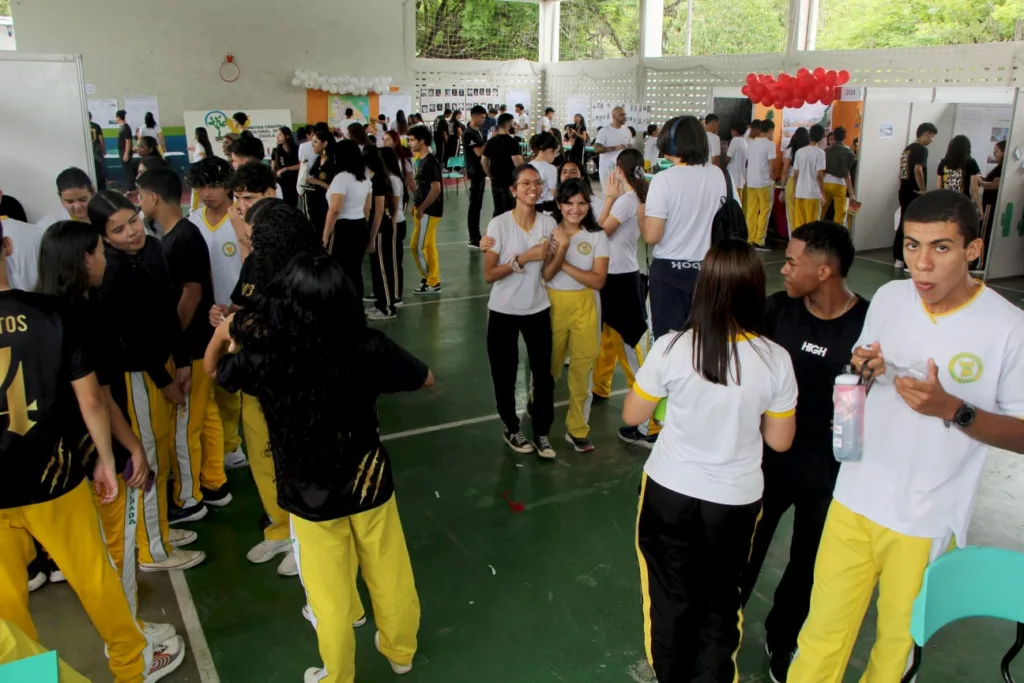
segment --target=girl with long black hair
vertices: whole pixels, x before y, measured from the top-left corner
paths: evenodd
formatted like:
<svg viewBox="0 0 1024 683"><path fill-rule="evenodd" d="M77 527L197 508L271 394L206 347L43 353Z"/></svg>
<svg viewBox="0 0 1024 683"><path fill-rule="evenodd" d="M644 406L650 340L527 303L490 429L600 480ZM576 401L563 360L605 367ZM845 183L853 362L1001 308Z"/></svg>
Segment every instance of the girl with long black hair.
<svg viewBox="0 0 1024 683"><path fill-rule="evenodd" d="M950 140L946 153L937 168L936 189L947 189L963 193L974 201L980 213L983 205L980 191L981 171L976 161L971 155L971 144L969 138L963 135L957 135Z"/></svg>
<svg viewBox="0 0 1024 683"><path fill-rule="evenodd" d="M306 192L304 196L306 207L307 217L314 226L319 227L324 225L328 209L327 192L336 174L334 162L334 146L337 144L333 135L328 129L315 129L311 138L312 149L316 156L306 180Z"/></svg>
<svg viewBox="0 0 1024 683"><path fill-rule="evenodd" d="M387 208L389 218L385 221L377 235L375 249L371 257L375 309L367 314L370 319L386 319L394 317L397 313L397 307L402 305L400 290L402 273L403 242L405 233L405 207L408 201L408 190L402 179L399 159L392 148L384 147L379 149L380 163L391 187L390 204Z"/></svg>
<svg viewBox="0 0 1024 683"><path fill-rule="evenodd" d="M684 330L658 338L638 374L622 410L626 424L636 425L650 420L660 400L667 400L663 431L644 467L636 529L647 657L659 681L733 681L738 676L735 657L740 645L742 618L740 590L760 510L763 487L761 464L764 443L780 453L789 449L796 429L797 386L789 353L765 337L765 267L751 245L735 240L725 240L710 249L701 266L690 318Z"/></svg>
<svg viewBox="0 0 1024 683"><path fill-rule="evenodd" d="M207 352L206 368L222 382L258 397L266 418L279 502L291 515L292 538L311 619L316 630L324 668L307 669L304 681L350 681L355 679L355 636L352 628L354 592L338 578L355 574L355 564L362 570L373 601L376 626L375 645L397 674L409 673L417 647L420 607L394 492L393 470L386 449L379 439L376 403L380 394L417 390L435 382L429 368L380 332L368 328L360 300L341 265L316 246L297 256L264 287L259 288L249 304L219 327ZM254 255L260 254L255 242L259 227L254 230Z"/></svg>
<svg viewBox="0 0 1024 683"><path fill-rule="evenodd" d="M804 127L798 127L790 140L789 146L783 153L783 171L780 177L780 182L784 184L784 198L788 225L790 231L798 227L795 222L796 218L794 210L796 181L795 176L796 168L795 161L797 152L810 144L809 130Z"/></svg>
<svg viewBox="0 0 1024 683"><path fill-rule="evenodd" d="M396 131L399 136L404 136L408 134L409 123L403 110L397 110L394 121L392 123L390 131Z"/></svg>
<svg viewBox="0 0 1024 683"><path fill-rule="evenodd" d="M372 184L367 174L365 160L357 143L350 140L341 140L334 145L334 163L336 174L326 193L328 208L323 229L323 243L328 252L336 256L355 286L361 299L363 295L362 274L362 265L369 242L370 235L368 221L370 211Z"/></svg>
<svg viewBox="0 0 1024 683"><path fill-rule="evenodd" d="M370 233L366 251L371 257L371 291L369 296L363 296L363 302L373 307L368 314L371 320L379 320L395 318L394 285L393 287L395 254L390 253L394 240L394 218L397 207L395 193L389 174L382 162L378 148L368 147L364 153L364 159L371 182ZM383 250L383 242L387 242L388 248Z"/></svg>
<svg viewBox="0 0 1024 683"><path fill-rule="evenodd" d="M271 166L278 178L278 184L281 189L284 199L290 206L298 206L297 182L300 165L297 145L292 130L285 125L277 131L276 136L277 145L271 156Z"/></svg>

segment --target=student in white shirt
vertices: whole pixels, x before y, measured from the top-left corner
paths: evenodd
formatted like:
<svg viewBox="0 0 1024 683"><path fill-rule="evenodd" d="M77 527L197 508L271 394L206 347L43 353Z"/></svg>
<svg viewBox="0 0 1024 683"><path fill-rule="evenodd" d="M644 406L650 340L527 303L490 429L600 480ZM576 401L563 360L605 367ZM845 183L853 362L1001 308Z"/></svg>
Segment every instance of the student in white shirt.
<svg viewBox="0 0 1024 683"><path fill-rule="evenodd" d="M729 173L734 187L742 204L745 204L745 193L746 175L747 125L741 120L735 120L730 125L731 139L727 150L722 161Z"/></svg>
<svg viewBox="0 0 1024 683"><path fill-rule="evenodd" d="M791 233L796 227L793 210L795 205L795 155L797 151L810 144L808 129L804 127L798 127L788 142L784 142L782 153L782 168L779 179L784 191L783 196L788 228Z"/></svg>
<svg viewBox="0 0 1024 683"><path fill-rule="evenodd" d="M56 182L57 191L61 204L61 208L46 214L37 224L42 232L56 222L67 220L74 220L88 222L88 204L95 192L91 179L86 172L76 167L69 167L57 175Z"/></svg>
<svg viewBox="0 0 1024 683"><path fill-rule="evenodd" d="M720 160L721 152L721 140L718 134L719 126L719 120L717 115L711 113L706 116L704 120L706 134L708 141L710 162L717 166L721 166Z"/></svg>
<svg viewBox="0 0 1024 683"><path fill-rule="evenodd" d="M544 115L539 119L537 129L537 134L550 133L554 127L552 122L555 110L549 106L545 111Z"/></svg>
<svg viewBox="0 0 1024 683"><path fill-rule="evenodd" d="M603 192L609 178L614 170L616 160L620 152L632 146L632 136L625 125L626 119L626 113L622 107L615 107L612 111L610 125L602 127L598 132L594 142L594 150L599 156L599 174L601 186Z"/></svg>
<svg viewBox="0 0 1024 683"><path fill-rule="evenodd" d="M521 137L530 131L530 124L529 117L525 111L524 105L520 104L516 104L514 108L515 110L515 115L516 135Z"/></svg>
<svg viewBox="0 0 1024 683"><path fill-rule="evenodd" d="M636 532L648 660L659 681L737 681L736 655L740 646L743 622L740 591L760 511L763 488L761 464L764 443L777 451L788 451L796 430L797 387L792 363L786 350L765 337L765 264L749 245L737 240L723 240L707 253L696 289L692 316L684 331L665 336L656 341L626 399L622 415L627 424L637 425L650 419L661 399L667 402L663 431L644 467Z"/></svg>
<svg viewBox="0 0 1024 683"><path fill-rule="evenodd" d="M809 143L794 151L793 176L794 187L792 207L790 211L790 232L808 223L818 220L821 214L822 199L824 195L823 181L825 174L825 152L819 147L825 133L824 127L819 124L811 126L808 138Z"/></svg>
<svg viewBox="0 0 1024 683"><path fill-rule="evenodd" d="M561 219L552 236L554 274L548 282L548 290L553 338L553 354L551 358L551 373L556 383L568 358L569 405L566 418L566 441L579 453L590 452L595 448L589 438L589 418L592 401L592 382L593 370L601 348L601 319L597 294L604 286L609 264L609 240L591 212L589 190L582 180L574 179L560 184L555 199Z"/></svg>
<svg viewBox="0 0 1024 683"><path fill-rule="evenodd" d="M657 141L660 131L659 127L654 123L648 126L644 135L644 169L648 171L652 171L658 167L660 158L657 146Z"/></svg>
<svg viewBox="0 0 1024 683"><path fill-rule="evenodd" d="M798 639L798 653L787 676L790 683L841 679L876 584L879 589L876 639L864 679L874 681L898 681L904 674L912 647L911 614L928 564L949 548L952 539L963 548L979 481L989 447L1024 453L1024 312L969 274L970 265L983 251L978 212L967 195L939 189L921 196L908 207L904 220L904 253L912 279L889 282L878 290L869 308L863 331L853 351L852 369L868 379L861 461L842 463L818 552L810 612ZM922 380L908 374L916 365L927 376Z"/></svg>
<svg viewBox="0 0 1024 683"><path fill-rule="evenodd" d="M692 116L682 116L670 120L663 126L658 145L661 155L672 162L673 166L655 175L651 182L645 207L646 217L640 229L645 242L654 246L650 268L650 301L653 335L657 338L672 330L682 330L689 316L701 263L710 247L712 221L726 194L727 189L724 172L707 162L709 155L705 132L700 120Z"/></svg>
<svg viewBox="0 0 1024 683"><path fill-rule="evenodd" d="M558 184L558 171L552 163L561 150L561 145L557 138L550 133L539 133L531 138L530 145L532 156L529 165L536 169L544 184L544 188L536 206L536 210L550 215L554 214L556 208L554 198L554 194Z"/></svg>
<svg viewBox="0 0 1024 683"><path fill-rule="evenodd" d="M345 108L345 118L338 123L336 130L340 132L342 138L349 138L349 126L354 123L359 123L359 121L354 118L354 110L351 108Z"/></svg>
<svg viewBox="0 0 1024 683"><path fill-rule="evenodd" d="M556 226L554 219L536 211L536 204L543 190L543 181L535 168L521 164L513 173L510 190L516 202L513 209L492 219L480 247L485 250L484 281L492 285L488 305L487 351L497 407L503 423L505 441L516 453L531 453L535 448L541 457L554 458L556 454L548 437L554 417L552 363L552 326L549 297L544 283L555 275L550 239ZM526 344L533 384L532 404L533 444L521 431L515 401L519 335Z"/></svg>
<svg viewBox="0 0 1024 683"><path fill-rule="evenodd" d="M752 133L747 145L746 156L747 161L746 190L744 205L749 234L749 242L761 251L767 251L765 244L767 228L774 199L774 185L777 151L772 137L775 126L769 119L759 122L752 122ZM758 137L753 136L753 127L758 124Z"/></svg>
<svg viewBox="0 0 1024 683"><path fill-rule="evenodd" d="M146 112L144 118L144 126L137 131L137 138L140 142L146 137L151 137L157 140L161 154L166 153L166 144L162 129L156 121L154 115L150 112Z"/></svg>
<svg viewBox="0 0 1024 683"><path fill-rule="evenodd" d="M584 183L585 187L591 192L589 193L591 209L595 216L599 216L603 207L603 199L595 195L591 187L590 179L585 176L579 163L570 159L566 159L558 168L559 184L571 179L581 179Z"/></svg>

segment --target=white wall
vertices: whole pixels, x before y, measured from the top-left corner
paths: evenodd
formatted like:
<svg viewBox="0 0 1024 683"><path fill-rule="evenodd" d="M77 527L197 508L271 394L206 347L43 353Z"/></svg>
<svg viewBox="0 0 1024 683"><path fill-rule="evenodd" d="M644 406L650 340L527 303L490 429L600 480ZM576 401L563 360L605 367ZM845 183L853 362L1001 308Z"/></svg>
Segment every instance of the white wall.
<svg viewBox="0 0 1024 683"><path fill-rule="evenodd" d="M917 128L921 123L930 122L934 124L939 131L928 148L928 161L925 175L926 187L930 189L934 188L938 165L945 154L949 142L953 135L955 121L956 105L948 103L916 103L912 105L907 143L915 141Z"/></svg>
<svg viewBox="0 0 1024 683"><path fill-rule="evenodd" d="M911 105L903 102L872 101L873 90L869 88L866 94L857 177L857 198L863 205L855 220L852 235L857 251L891 247L894 236L894 214L898 207L898 173L900 156L907 143ZM879 138L879 126L884 123L893 125L892 137L884 139Z"/></svg>
<svg viewBox="0 0 1024 683"><path fill-rule="evenodd" d="M225 1L181 0L171 3L152 0L12 0L19 50L40 53L82 54L86 82L96 86L95 98L118 98L123 107L125 95L158 95L161 125L183 126L183 111L221 107L244 109L291 109L293 122L306 120L306 90L291 85L294 68L304 68L330 74L364 76L393 76L395 86L412 88L403 41L408 13L405 4L414 0L373 0L369 2L321 0L304 0L295 3L270 0ZM227 53L231 51L242 73L234 84L221 81L218 71Z"/></svg>
<svg viewBox="0 0 1024 683"><path fill-rule="evenodd" d="M1020 162L1014 159L1013 153L1016 147L1024 147L1024 99L1018 91L1014 108L1014 114L1007 145L1007 154L1001 179L999 197L993 224L993 229L986 275L989 279L1021 275L1024 271L1024 216L1021 211L1024 207L1024 171ZM1008 220L1004 227L1004 216Z"/></svg>

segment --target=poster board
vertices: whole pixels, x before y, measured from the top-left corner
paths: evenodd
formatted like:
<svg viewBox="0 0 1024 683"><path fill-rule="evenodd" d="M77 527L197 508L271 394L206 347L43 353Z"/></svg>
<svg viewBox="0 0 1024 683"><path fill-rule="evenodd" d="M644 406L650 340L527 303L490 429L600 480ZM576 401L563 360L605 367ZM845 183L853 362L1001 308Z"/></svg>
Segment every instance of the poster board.
<svg viewBox="0 0 1024 683"><path fill-rule="evenodd" d="M957 104L953 130L954 135L966 135L971 142L971 155L977 162L983 174L990 172L995 166L995 159L993 149L996 142L1007 140L1012 120L1012 105L975 105ZM939 150L940 158L946 150Z"/></svg>
<svg viewBox="0 0 1024 683"><path fill-rule="evenodd" d="M782 114L782 139L781 150L788 149L790 140L798 127L810 129L811 125L820 124L825 128L826 134L831 130L832 109L830 105L817 104L806 104L798 108L784 108Z"/></svg>
<svg viewBox="0 0 1024 683"><path fill-rule="evenodd" d="M126 121L131 128L133 134L144 125L145 113L151 112L159 125L161 121L158 106L158 98L155 96L132 96L126 97L125 101Z"/></svg>
<svg viewBox="0 0 1024 683"><path fill-rule="evenodd" d="M562 112L556 112L556 115L563 121L563 125L569 125L574 123L574 118L576 114L581 114L584 118L589 128L591 124L589 102L589 97L584 95L570 95L566 97L566 111Z"/></svg>
<svg viewBox="0 0 1024 683"><path fill-rule="evenodd" d="M607 102L600 101L593 103L591 111L592 121L588 122L588 130L596 131L598 127L610 126L612 110L618 107L624 107L626 114L626 126L632 126L638 133L642 133L649 124L651 119L650 106L635 102ZM592 135L596 135L595 131Z"/></svg>
<svg viewBox="0 0 1024 683"><path fill-rule="evenodd" d="M478 105L487 108L495 108L504 103L502 97L502 89L498 87L490 87L482 88L478 87L466 88L453 84L448 87L433 87L420 89L419 106L418 112L428 118L433 118L442 114L446 109L464 111L463 119L467 119L469 110L474 106Z"/></svg>
<svg viewBox="0 0 1024 683"><path fill-rule="evenodd" d="M207 129L215 154L226 159L220 143L228 133L239 134L240 128L231 117L238 108L222 108L203 111L184 111L185 130L189 141L189 159L194 148L193 132L196 128L203 127ZM291 127L291 115L289 109L281 110L246 110L250 123L248 130L263 142L267 157L277 145L276 138L277 130L284 126Z"/></svg>
<svg viewBox="0 0 1024 683"><path fill-rule="evenodd" d="M412 98L410 94L396 93L378 95L378 114L382 114L390 121L395 121L397 112L400 110L407 116L414 111L412 108Z"/></svg>
<svg viewBox="0 0 1024 683"><path fill-rule="evenodd" d="M116 120L116 113L118 109L118 101L115 99L88 99L87 103L88 109L92 117L92 121L104 129L116 129L118 126Z"/></svg>
<svg viewBox="0 0 1024 683"><path fill-rule="evenodd" d="M509 112L515 114L514 109L517 104L522 104L528 117L533 119L531 91L527 90L508 88L506 91L506 102Z"/></svg>
<svg viewBox="0 0 1024 683"><path fill-rule="evenodd" d="M349 108L354 109L352 119L365 125L370 119L369 96L342 95L331 95L328 100L328 123L333 128L340 128L341 122L346 119L345 110Z"/></svg>

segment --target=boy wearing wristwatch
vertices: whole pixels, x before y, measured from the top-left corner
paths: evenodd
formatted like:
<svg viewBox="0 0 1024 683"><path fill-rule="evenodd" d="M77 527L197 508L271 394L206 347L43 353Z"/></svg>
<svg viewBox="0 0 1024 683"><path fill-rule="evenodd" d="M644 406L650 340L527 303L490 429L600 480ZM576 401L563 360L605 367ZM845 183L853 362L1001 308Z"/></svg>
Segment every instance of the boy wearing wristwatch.
<svg viewBox="0 0 1024 683"><path fill-rule="evenodd" d="M913 279L890 282L878 290L870 306L861 337L854 349L852 365L869 383L864 416L864 444L862 461L842 464L818 552L809 616L800 634L797 654L788 673L788 683L814 683L841 679L876 584L879 588L877 635L863 680L867 683L897 681L903 676L913 644L910 632L911 611L928 564L952 545L964 546L975 493L989 446L1024 453L1024 312L969 275L969 264L982 253L978 213L968 197L960 193L941 190L924 194L911 204L905 215L904 258ZM927 360L927 378L884 378L887 360L904 368Z"/></svg>

